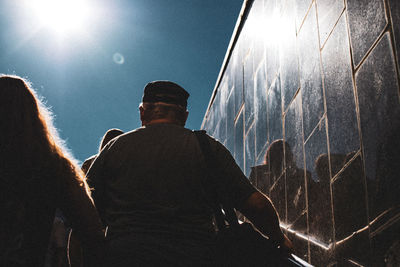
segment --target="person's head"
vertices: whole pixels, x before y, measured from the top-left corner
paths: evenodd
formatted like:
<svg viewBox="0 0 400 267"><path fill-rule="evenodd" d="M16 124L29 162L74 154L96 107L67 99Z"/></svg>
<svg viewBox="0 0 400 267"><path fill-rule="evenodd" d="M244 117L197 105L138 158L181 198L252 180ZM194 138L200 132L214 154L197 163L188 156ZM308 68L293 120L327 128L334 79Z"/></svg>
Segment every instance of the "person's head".
<svg viewBox="0 0 400 267"><path fill-rule="evenodd" d="M43 122L46 118L46 113L40 114L39 109L41 104L34 91L30 89L29 83L23 79L17 76L3 75L0 78L0 109L2 117L0 121L2 131L1 135L7 137L6 138L19 136L21 138L29 134L32 134L32 127L43 127Z"/></svg>
<svg viewBox="0 0 400 267"><path fill-rule="evenodd" d="M272 172L279 174L282 172L284 159L286 158L286 160L287 164L291 164L293 161L293 157L289 144L282 139L277 139L272 142L268 148L266 153L265 156L265 164L268 164L270 167Z"/></svg>
<svg viewBox="0 0 400 267"><path fill-rule="evenodd" d="M0 147L0 157L2 161L7 160L9 166L3 168L13 169L20 172L24 171L29 172L32 168L44 170L46 164L55 168L53 173L62 169L78 179L83 181L81 174L76 162L65 147L52 123L52 117L50 112L38 98L28 82L20 77L11 75L0 75Z"/></svg>
<svg viewBox="0 0 400 267"><path fill-rule="evenodd" d="M142 125L149 125L155 123L170 123L184 126L186 122L188 114L187 107L187 100L189 96L189 93L177 84L169 81L156 81L148 83L145 87L142 102L139 107L140 113L140 118L142 122Z"/></svg>
<svg viewBox="0 0 400 267"><path fill-rule="evenodd" d="M114 129L109 129L105 134L102 139L99 147L99 151L101 151L108 142L118 136L124 133L123 131L119 129L113 128Z"/></svg>

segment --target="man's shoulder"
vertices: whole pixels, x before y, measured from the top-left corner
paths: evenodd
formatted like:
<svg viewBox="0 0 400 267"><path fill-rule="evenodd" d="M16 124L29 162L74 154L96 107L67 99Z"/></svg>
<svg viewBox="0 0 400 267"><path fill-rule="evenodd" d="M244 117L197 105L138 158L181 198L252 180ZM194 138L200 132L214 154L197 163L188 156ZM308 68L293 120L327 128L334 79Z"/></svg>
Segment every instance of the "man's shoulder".
<svg viewBox="0 0 400 267"><path fill-rule="evenodd" d="M218 157L225 158L232 155L231 154L231 153L225 145L220 141L214 137L203 130L199 130L197 131L202 131L204 132L210 146L212 153L214 153L214 155Z"/></svg>
<svg viewBox="0 0 400 267"><path fill-rule="evenodd" d="M82 168L85 166L90 166L93 161L95 160L98 155L99 154L94 154L96 155L93 155L86 159L84 161L82 164Z"/></svg>
<svg viewBox="0 0 400 267"><path fill-rule="evenodd" d="M131 136L139 134L143 131L144 131L145 127L141 127L134 129L124 133L114 138L113 140L120 140L129 139Z"/></svg>
<svg viewBox="0 0 400 267"><path fill-rule="evenodd" d="M85 159L84 163L87 162L93 161L98 155L99 154L95 154L89 157L90 158Z"/></svg>
<svg viewBox="0 0 400 267"><path fill-rule="evenodd" d="M208 138L211 144L212 145L220 147L224 147L225 148L225 146L223 144L223 143L213 136L208 134L207 132L206 135Z"/></svg>

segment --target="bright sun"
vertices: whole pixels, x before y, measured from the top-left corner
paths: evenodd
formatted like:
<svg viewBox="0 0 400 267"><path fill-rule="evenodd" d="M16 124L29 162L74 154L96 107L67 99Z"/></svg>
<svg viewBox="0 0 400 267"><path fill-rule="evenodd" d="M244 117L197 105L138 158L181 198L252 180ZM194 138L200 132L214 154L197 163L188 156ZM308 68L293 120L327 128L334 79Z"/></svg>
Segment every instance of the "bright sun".
<svg viewBox="0 0 400 267"><path fill-rule="evenodd" d="M90 15L90 11L87 0L27 0L26 3L28 5L29 9L37 18L40 22L41 26L50 28L54 30L58 33L69 33L78 31L82 30Z"/></svg>

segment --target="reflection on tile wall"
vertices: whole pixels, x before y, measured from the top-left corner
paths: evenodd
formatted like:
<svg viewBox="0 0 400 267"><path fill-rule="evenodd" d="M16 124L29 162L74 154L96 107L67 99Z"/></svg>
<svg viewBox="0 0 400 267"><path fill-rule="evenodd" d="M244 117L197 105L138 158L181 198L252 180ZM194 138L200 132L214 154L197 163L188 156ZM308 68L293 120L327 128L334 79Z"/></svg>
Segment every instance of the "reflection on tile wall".
<svg viewBox="0 0 400 267"><path fill-rule="evenodd" d="M400 266L400 122L399 70L400 48L400 3L396 0L296 0L247 0L244 5L219 78L203 122L202 128L226 145L239 165L254 185L271 198L280 216L282 228L293 241L298 255L317 266Z"/></svg>

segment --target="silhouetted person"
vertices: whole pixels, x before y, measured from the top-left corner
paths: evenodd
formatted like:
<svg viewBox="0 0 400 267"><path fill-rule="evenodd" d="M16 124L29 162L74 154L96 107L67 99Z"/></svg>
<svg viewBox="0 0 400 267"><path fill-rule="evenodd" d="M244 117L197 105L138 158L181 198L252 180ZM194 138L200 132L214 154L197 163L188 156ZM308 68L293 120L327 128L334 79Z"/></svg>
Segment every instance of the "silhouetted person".
<svg viewBox="0 0 400 267"><path fill-rule="evenodd" d="M272 142L269 146L266 153L264 162L269 166L269 170L272 174L273 178L273 181L276 181L282 174L284 169L284 165L285 157L287 162L293 162L293 158L292 153L288 144L281 139L277 139Z"/></svg>
<svg viewBox="0 0 400 267"><path fill-rule="evenodd" d="M284 146L284 141L281 139L277 139L272 142L268 147L264 159L264 164L252 167L249 179L260 191L268 195L272 200L279 215L281 219L285 220L286 216L286 204L285 183L283 175L284 173L284 160L285 162L284 153L284 148L290 150L288 145ZM285 154L291 155L290 151ZM278 184L282 184L284 186L279 186Z"/></svg>
<svg viewBox="0 0 400 267"><path fill-rule="evenodd" d="M101 151L108 142L114 138L124 133L123 131L119 129L113 128L114 129L109 129L105 134L102 139L99 146L99 150L98 153L102 152ZM94 154L96 155L93 155L84 161L81 167L82 171L86 174L94 160L95 160L98 154Z"/></svg>
<svg viewBox="0 0 400 267"><path fill-rule="evenodd" d="M310 234L316 239L328 246L333 240L333 231L331 199L331 189L330 180L329 161L328 154L321 154L316 158L314 166L317 176L318 177L308 177L308 202L309 222ZM345 155L331 155L331 162L342 162Z"/></svg>
<svg viewBox="0 0 400 267"><path fill-rule="evenodd" d="M274 203L277 210L281 218L288 219L288 224L294 224L305 208L305 191L304 170L297 167L290 145L282 139L277 139L270 144L265 155L264 164L252 168L252 172L250 176L250 180L255 180L258 188L269 195ZM288 214L285 213L287 209Z"/></svg>
<svg viewBox="0 0 400 267"><path fill-rule="evenodd" d="M65 215L71 222L88 254L92 256L101 249L103 237L102 226L96 210L90 197L86 182L79 168L65 151L51 122L51 118L48 112L38 99L34 92L24 80L15 76L0 76L0 204L1 219L0 224L0 266L43 266L49 238L56 208L60 208Z"/></svg>
<svg viewBox="0 0 400 267"><path fill-rule="evenodd" d="M261 165L251 167L251 171L249 179L261 192L268 194L270 189L278 179L282 176L284 169L284 140L280 139L275 140L269 145L265 154L264 163ZM285 199L285 194L286 193L282 192L281 197L284 202ZM288 158L292 153L287 151L287 152ZM286 149L290 149L288 145L286 145Z"/></svg>
<svg viewBox="0 0 400 267"><path fill-rule="evenodd" d="M194 132L184 127L188 115L187 106L188 93L177 84L167 81L156 81L146 85L142 102L139 108L142 127L115 138L105 146L89 170L88 179L94 189L93 196L97 207L105 224L109 226L107 235L109 256L109 266L210 266L213 261L213 248L215 232L212 220L213 211L204 189L205 161L197 139ZM209 138L210 148L222 173L217 182L217 196L220 202L235 208L245 215L258 229L277 243L287 247L292 245L280 230L277 214L270 200L252 186L226 148L214 139Z"/></svg>
<svg viewBox="0 0 400 267"><path fill-rule="evenodd" d="M78 267L83 266L83 259L82 248L74 232L70 229L66 227L65 223L58 222L57 227L61 233L63 226L68 237L68 254L65 247L65 255L69 254L68 255L68 264L72 267ZM107 143L114 138L124 133L119 129L114 128L108 130L104 135L99 145L98 153L102 150ZM86 174L94 160L95 160L98 154L97 153L84 161L81 167L82 171Z"/></svg>

